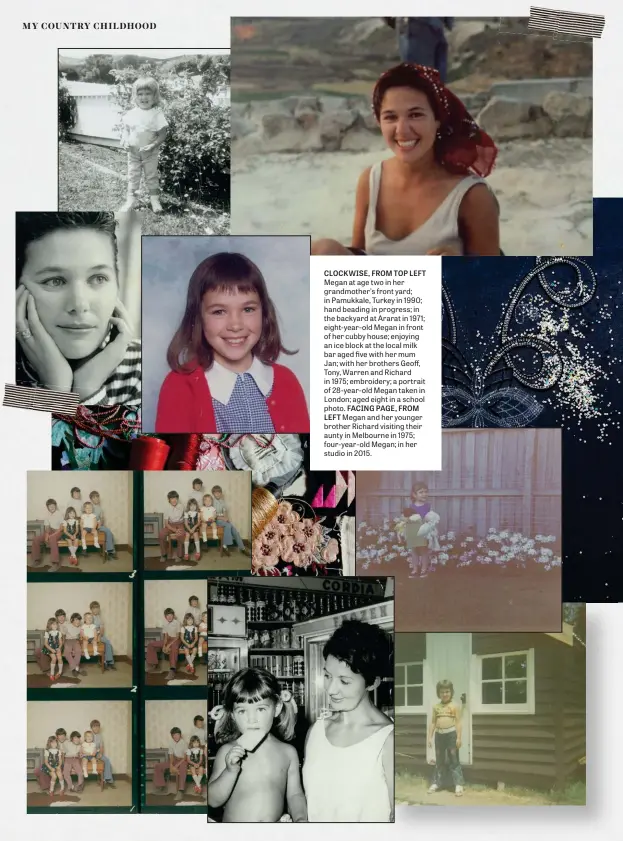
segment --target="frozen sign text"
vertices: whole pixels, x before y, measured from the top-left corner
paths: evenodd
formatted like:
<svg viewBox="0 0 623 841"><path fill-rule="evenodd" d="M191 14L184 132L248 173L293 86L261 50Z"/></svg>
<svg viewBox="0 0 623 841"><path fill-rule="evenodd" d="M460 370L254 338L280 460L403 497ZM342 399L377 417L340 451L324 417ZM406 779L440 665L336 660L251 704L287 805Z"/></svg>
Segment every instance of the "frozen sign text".
<svg viewBox="0 0 623 841"><path fill-rule="evenodd" d="M312 335L322 339L312 357L311 469L441 470L441 257L370 257L311 257L311 301Z"/></svg>

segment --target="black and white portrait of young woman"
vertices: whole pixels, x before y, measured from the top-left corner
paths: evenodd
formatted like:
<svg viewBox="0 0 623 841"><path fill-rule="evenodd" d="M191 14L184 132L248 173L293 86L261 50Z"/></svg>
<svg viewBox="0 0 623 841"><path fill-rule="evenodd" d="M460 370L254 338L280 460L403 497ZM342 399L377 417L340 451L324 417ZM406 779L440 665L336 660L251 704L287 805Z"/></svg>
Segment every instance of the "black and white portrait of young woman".
<svg viewBox="0 0 623 841"><path fill-rule="evenodd" d="M141 405L140 290L140 219L136 213L16 213L16 384L78 394L81 403L89 405Z"/></svg>

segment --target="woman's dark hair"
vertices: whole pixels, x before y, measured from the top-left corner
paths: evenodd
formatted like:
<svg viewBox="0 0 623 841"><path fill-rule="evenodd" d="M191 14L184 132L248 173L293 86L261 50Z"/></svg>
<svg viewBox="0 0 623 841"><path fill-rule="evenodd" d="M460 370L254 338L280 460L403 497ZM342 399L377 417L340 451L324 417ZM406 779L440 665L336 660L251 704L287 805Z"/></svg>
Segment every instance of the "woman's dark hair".
<svg viewBox="0 0 623 841"><path fill-rule="evenodd" d="M375 85L372 98L372 107L376 119L380 120L384 96L393 87L405 87L424 92L438 125L434 147L435 159L450 172L463 175L471 172L484 178L492 171L497 155L497 149L491 137L479 127L461 100L444 85L436 69L411 63L402 63L383 73Z"/></svg>
<svg viewBox="0 0 623 841"><path fill-rule="evenodd" d="M359 674L364 678L366 687L372 686L376 678L382 678L388 676L390 669L392 643L390 637L380 627L357 620L345 620L326 643L323 649L323 657L325 661L330 655L348 665L352 672Z"/></svg>
<svg viewBox="0 0 623 841"><path fill-rule="evenodd" d="M26 256L28 245L58 230L91 230L104 233L110 236L114 252L114 266L118 272L118 251L116 233L116 222L114 214L110 212L17 212L16 216L16 287L18 286L26 263Z"/></svg>
<svg viewBox="0 0 623 841"><path fill-rule="evenodd" d="M430 106L436 120L441 122L445 117L439 104L439 91L436 90L434 82L414 69L414 65L406 64L400 64L387 71L379 78L373 92L372 105L374 114L377 120L380 120L381 109L383 100L389 89L396 87L406 87L420 91L426 95Z"/></svg>
<svg viewBox="0 0 623 841"><path fill-rule="evenodd" d="M289 351L282 344L275 307L270 298L263 275L259 269L252 261L242 254L223 252L208 257L197 266L190 278L184 315L167 351L167 361L173 371L188 373L198 366L207 370L213 365L214 353L204 336L201 314L203 298L208 291L245 292L255 292L259 298L262 310L262 331L259 340L253 349L253 355L266 364L275 362L281 353L291 355L299 351Z"/></svg>

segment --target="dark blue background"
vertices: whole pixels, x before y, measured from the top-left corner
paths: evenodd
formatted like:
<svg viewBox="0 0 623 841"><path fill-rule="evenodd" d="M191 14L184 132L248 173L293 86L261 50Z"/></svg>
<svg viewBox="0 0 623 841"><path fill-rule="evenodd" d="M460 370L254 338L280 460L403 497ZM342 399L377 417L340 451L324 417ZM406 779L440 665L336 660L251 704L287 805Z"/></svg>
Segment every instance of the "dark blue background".
<svg viewBox="0 0 623 841"><path fill-rule="evenodd" d="M581 430L563 417L559 408L547 406L533 424L540 427L563 427L563 600L568 601L618 601L623 581L623 430L613 427L605 442L598 440L598 426L595 420L583 420ZM598 324L589 339L604 369L610 368L610 378L600 386L603 403L611 403L610 411L617 417L619 428L623 406L623 384L623 366L617 365L614 371L608 364L613 358L611 342L614 336L616 356L623 355L623 199L596 199L594 203L594 257L584 258L598 276L595 298L587 305L593 313L606 301L613 314L612 320ZM466 346L477 344L476 331L492 336L515 284L535 266L534 258L443 258L443 282L451 297L459 324L458 347L474 362Z"/></svg>

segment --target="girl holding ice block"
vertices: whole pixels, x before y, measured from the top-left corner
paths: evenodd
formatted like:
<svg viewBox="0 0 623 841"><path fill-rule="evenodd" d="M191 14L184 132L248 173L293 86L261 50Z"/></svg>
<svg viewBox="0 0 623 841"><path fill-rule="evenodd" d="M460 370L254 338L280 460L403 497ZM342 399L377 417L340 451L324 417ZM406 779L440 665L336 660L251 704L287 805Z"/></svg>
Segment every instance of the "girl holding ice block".
<svg viewBox="0 0 623 841"><path fill-rule="evenodd" d="M216 721L215 738L221 746L217 753L208 786L208 805L215 808L224 807L223 822L279 822L284 819L284 803L293 822L305 822L307 818L306 802L301 783L298 755L294 747L287 744L294 736L297 706L289 690L282 690L277 680L266 670L259 668L246 668L237 672L229 681L224 690L224 704L211 709L210 715Z"/></svg>

